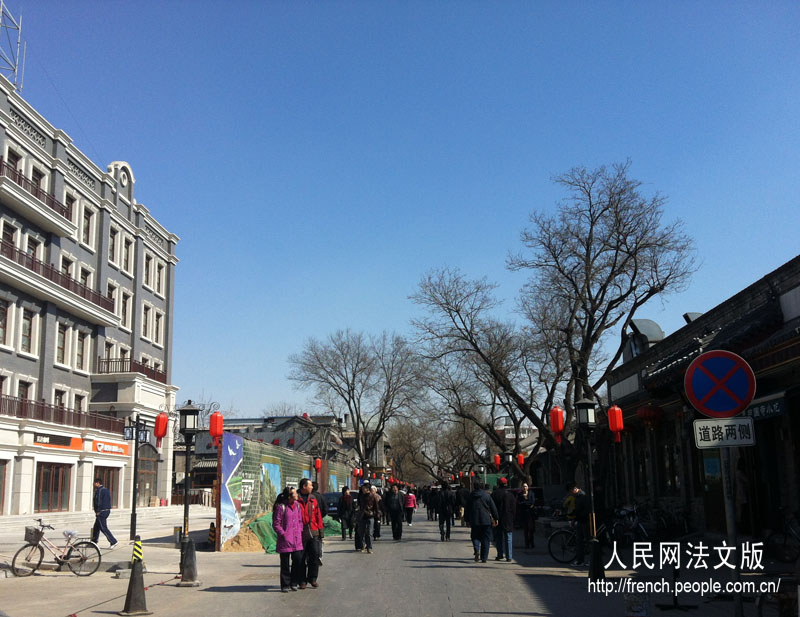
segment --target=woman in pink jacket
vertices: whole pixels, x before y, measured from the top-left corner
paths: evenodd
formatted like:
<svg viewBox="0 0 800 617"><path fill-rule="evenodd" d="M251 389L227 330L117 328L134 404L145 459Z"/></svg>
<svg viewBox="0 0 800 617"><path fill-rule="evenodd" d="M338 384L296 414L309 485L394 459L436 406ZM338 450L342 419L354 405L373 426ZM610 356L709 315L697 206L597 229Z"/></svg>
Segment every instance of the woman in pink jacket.
<svg viewBox="0 0 800 617"><path fill-rule="evenodd" d="M405 498L405 507L406 519L408 526L412 526L412 522L413 514L417 506L416 496L414 494L409 488Z"/></svg>
<svg viewBox="0 0 800 617"><path fill-rule="evenodd" d="M280 556L280 583L282 592L296 591L303 580L303 541L302 537L303 527L302 509L297 501L296 489L292 487L286 487L278 498L273 509L273 527L277 535L276 549Z"/></svg>

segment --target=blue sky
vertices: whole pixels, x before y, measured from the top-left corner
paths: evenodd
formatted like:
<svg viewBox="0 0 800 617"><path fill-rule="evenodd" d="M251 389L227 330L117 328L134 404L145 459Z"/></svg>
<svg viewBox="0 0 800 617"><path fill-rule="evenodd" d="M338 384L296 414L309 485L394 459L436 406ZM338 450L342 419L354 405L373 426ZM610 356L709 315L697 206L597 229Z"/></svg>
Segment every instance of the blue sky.
<svg viewBox="0 0 800 617"><path fill-rule="evenodd" d="M288 355L299 351L307 337L323 337L337 329L407 332L416 308L407 299L426 270L446 265L497 281L510 310L525 275L504 270L507 254L520 248L519 235L533 209L552 210L562 194L550 179L576 165L591 167L632 159L631 176L667 196L666 220L682 219L696 240L702 265L687 292L644 308L638 316L654 319L669 333L680 327L684 311L706 311L798 254L797 232L800 214L800 5L796 2L269 2L14 0L10 11L22 17L28 54L22 95L103 169L112 160L128 160L137 179L136 196L167 229L179 235L173 375L181 399L211 397L242 415L255 415L280 400L302 404L306 397L286 380Z"/></svg>

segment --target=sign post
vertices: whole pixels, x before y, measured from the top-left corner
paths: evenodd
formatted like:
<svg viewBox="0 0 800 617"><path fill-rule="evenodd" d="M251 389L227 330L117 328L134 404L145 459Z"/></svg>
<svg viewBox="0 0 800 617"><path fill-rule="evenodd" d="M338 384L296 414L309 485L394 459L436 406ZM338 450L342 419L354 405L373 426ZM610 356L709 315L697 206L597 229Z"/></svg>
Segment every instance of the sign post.
<svg viewBox="0 0 800 617"><path fill-rule="evenodd" d="M744 359L734 353L722 350L716 350L702 353L689 365L684 378L684 385L687 397L695 409L713 420L698 420L694 422L696 444L698 448L708 448L719 447L720 451L725 509L729 546L738 547L730 451L731 447L754 444L754 438L752 418L732 419L747 408L755 395L756 381L752 369ZM743 610L741 593L736 593L735 617L742 617ZM737 555L736 567L733 573L734 581L739 583L741 557Z"/></svg>

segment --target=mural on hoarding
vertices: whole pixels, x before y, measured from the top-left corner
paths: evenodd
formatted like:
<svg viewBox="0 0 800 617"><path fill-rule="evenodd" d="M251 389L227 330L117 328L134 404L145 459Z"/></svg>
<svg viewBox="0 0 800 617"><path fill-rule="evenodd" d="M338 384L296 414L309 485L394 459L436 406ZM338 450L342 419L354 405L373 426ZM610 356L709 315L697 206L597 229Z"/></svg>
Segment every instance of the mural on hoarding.
<svg viewBox="0 0 800 617"><path fill-rule="evenodd" d="M240 529L240 515L242 507L242 484L243 438L229 433L224 433L222 447L222 458L220 504L220 520L221 524L220 541L223 544L238 534Z"/></svg>
<svg viewBox="0 0 800 617"><path fill-rule="evenodd" d="M328 492L338 492L339 490L338 479L336 475L330 473L329 477L328 488Z"/></svg>

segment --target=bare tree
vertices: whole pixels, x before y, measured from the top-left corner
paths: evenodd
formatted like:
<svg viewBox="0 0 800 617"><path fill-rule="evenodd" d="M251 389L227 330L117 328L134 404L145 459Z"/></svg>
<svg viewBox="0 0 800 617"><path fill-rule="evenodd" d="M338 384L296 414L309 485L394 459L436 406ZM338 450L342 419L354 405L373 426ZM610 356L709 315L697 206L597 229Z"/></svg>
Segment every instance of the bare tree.
<svg viewBox="0 0 800 617"><path fill-rule="evenodd" d="M289 362L292 367L289 377L298 387L313 389L317 403L339 416L347 412L352 419L355 437L353 446L362 462L370 460L387 426L388 422L410 411L418 392L417 369L416 358L404 339L397 335L384 333L376 338L348 330L339 330L323 341L309 339L300 353L290 356Z"/></svg>
<svg viewBox="0 0 800 617"><path fill-rule="evenodd" d="M279 401L268 406L261 411L264 418L272 418L293 416L300 415L302 410L297 404L284 401Z"/></svg>

